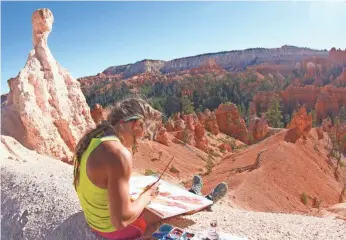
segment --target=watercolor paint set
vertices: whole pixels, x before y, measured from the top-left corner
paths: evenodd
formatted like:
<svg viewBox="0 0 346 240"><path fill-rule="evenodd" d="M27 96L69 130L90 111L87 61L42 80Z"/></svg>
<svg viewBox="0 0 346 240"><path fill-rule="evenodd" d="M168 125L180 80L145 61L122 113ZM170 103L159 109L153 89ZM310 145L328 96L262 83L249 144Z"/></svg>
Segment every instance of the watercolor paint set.
<svg viewBox="0 0 346 240"><path fill-rule="evenodd" d="M194 240L194 238L195 234L188 232L187 232L180 228L167 224L162 224L152 235L152 237L157 240Z"/></svg>

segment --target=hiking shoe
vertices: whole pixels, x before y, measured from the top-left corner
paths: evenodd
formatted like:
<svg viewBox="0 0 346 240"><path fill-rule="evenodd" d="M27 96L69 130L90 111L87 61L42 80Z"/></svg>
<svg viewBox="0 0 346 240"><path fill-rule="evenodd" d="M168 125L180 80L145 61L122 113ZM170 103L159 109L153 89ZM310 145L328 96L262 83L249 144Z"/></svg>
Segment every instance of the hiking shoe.
<svg viewBox="0 0 346 240"><path fill-rule="evenodd" d="M213 201L213 205L214 204L224 197L226 194L228 190L228 185L224 182L222 182L218 184L214 189L208 196L209 199Z"/></svg>
<svg viewBox="0 0 346 240"><path fill-rule="evenodd" d="M193 178L191 190L196 194L199 195L201 195L201 191L203 186L203 182L201 177L199 175L195 175Z"/></svg>

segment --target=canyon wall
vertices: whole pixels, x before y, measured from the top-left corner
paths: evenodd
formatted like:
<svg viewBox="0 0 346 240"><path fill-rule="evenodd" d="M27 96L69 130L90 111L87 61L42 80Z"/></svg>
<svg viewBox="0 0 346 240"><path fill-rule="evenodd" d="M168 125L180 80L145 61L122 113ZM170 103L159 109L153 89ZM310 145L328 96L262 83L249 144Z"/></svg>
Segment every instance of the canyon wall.
<svg viewBox="0 0 346 240"><path fill-rule="evenodd" d="M328 51L313 50L313 49L290 46L285 45L280 48L271 48L273 49L260 48L211 53L176 59L170 61L152 60L144 60L131 64L110 67L103 71L104 74L111 75L122 74L124 78L127 78L139 74L147 72L152 73L163 73L163 74L187 70L197 68L201 66L211 59L219 66L226 70L231 71L243 70L249 66L265 63L276 64L282 64L284 63L293 66L299 61L305 58L316 56L328 58Z"/></svg>

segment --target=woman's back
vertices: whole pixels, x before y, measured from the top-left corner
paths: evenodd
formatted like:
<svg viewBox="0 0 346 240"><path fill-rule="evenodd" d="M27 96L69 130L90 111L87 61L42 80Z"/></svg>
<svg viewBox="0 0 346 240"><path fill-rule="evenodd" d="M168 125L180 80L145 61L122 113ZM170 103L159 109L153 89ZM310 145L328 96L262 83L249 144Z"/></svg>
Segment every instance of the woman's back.
<svg viewBox="0 0 346 240"><path fill-rule="evenodd" d="M90 155L102 142L109 141L119 141L118 137L112 136L106 136L108 137L97 138L93 138L90 143L86 151L83 153L80 164L79 183L77 186L77 192L86 220L91 227L96 230L104 232L111 232L116 230L113 226L111 222L110 215L108 197L108 192L106 188L101 188L95 185L90 179L87 173L87 165L88 159Z"/></svg>

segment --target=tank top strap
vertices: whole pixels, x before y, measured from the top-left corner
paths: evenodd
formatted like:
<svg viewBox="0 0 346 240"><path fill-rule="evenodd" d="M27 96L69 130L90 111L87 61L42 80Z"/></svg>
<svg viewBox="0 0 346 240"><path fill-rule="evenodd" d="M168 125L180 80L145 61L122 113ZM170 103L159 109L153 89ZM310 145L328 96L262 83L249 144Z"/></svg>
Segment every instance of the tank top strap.
<svg viewBox="0 0 346 240"><path fill-rule="evenodd" d="M119 141L120 143L120 139L118 137L114 136L104 136L106 137L95 138L94 137L90 143L89 148L88 150L89 154L95 149L96 149L97 146L103 142L108 141Z"/></svg>

